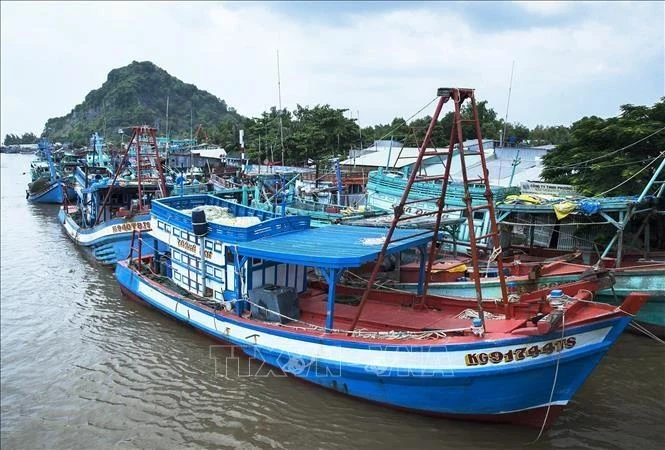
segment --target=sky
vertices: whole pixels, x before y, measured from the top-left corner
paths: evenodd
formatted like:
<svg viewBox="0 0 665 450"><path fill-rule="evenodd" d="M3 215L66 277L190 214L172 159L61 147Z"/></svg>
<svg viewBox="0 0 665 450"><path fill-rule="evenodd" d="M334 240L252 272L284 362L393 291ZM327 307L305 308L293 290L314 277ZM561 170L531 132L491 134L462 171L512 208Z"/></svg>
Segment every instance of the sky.
<svg viewBox="0 0 665 450"><path fill-rule="evenodd" d="M390 122L395 117L410 117L434 98L438 87L470 87L501 116L528 126L569 124L585 116L617 116L621 104L652 105L665 95L665 2L656 2L236 2L1 2L0 7L0 134L32 132L39 134L49 118L67 115L90 91L103 85L109 71L136 61L151 61L176 77L218 96L243 115L253 117L279 103L277 57L279 50L282 107L326 105L350 110L347 114L364 126ZM414 117L433 113L434 104ZM514 70L509 102L508 97L513 60Z"/></svg>

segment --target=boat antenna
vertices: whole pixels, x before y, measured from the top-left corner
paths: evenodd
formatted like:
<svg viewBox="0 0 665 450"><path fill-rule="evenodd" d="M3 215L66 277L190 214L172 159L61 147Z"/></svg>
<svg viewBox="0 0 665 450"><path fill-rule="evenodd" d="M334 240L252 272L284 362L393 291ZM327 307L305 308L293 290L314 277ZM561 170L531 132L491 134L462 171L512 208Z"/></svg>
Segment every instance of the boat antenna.
<svg viewBox="0 0 665 450"><path fill-rule="evenodd" d="M503 148L505 136L507 131L507 122L511 93L512 86L515 61L513 60L511 69L511 73L509 85L507 104L505 117L504 122L504 128L500 138L500 147Z"/></svg>
<svg viewBox="0 0 665 450"><path fill-rule="evenodd" d="M389 170L391 154L392 150L393 142L393 136L391 135L390 139L390 143L389 148L388 155L386 163L386 171L388 171Z"/></svg>
<svg viewBox="0 0 665 450"><path fill-rule="evenodd" d="M170 143L169 134L169 97L167 94L166 109L166 146L165 150L166 162L167 167L169 167L169 157L168 153L169 149L169 141Z"/></svg>
<svg viewBox="0 0 665 450"><path fill-rule="evenodd" d="M105 105L105 100L103 100L103 137L105 143L106 141L106 124Z"/></svg>
<svg viewBox="0 0 665 450"><path fill-rule="evenodd" d="M277 48L277 64L278 86L278 90L279 112L280 134L281 148L281 165L284 166L284 152L283 129L282 114L281 91L281 80L280 76L279 55L279 51Z"/></svg>
<svg viewBox="0 0 665 450"><path fill-rule="evenodd" d="M359 130L360 142L360 148L361 152L363 148L362 135L362 128L360 124L359 111L358 109L357 111L357 118Z"/></svg>

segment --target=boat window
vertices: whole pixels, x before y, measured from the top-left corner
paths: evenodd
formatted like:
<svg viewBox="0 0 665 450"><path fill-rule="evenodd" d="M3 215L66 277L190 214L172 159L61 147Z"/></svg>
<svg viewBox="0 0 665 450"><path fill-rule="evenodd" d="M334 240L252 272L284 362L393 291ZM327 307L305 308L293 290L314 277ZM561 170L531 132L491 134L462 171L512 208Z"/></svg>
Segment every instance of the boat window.
<svg viewBox="0 0 665 450"><path fill-rule="evenodd" d="M221 253L222 251L222 244L217 242L215 242L214 245L214 251Z"/></svg>
<svg viewBox="0 0 665 450"><path fill-rule="evenodd" d="M213 243L211 241L207 240L205 242L205 248L209 250L213 250Z"/></svg>

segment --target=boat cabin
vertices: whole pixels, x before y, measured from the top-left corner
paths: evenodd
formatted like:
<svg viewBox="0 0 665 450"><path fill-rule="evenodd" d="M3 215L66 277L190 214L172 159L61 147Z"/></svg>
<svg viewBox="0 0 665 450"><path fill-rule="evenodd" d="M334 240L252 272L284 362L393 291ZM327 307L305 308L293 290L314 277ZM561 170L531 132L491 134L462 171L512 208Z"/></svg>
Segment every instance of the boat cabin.
<svg viewBox="0 0 665 450"><path fill-rule="evenodd" d="M315 268L324 278L328 288L326 307L326 329L333 329L336 285L345 269L358 267L376 260L385 236L385 229L340 225L322 228L311 228L309 216L293 216L279 217L270 212L251 208L210 195L191 195L182 197L171 197L153 201L150 236L154 239L151 248L157 248L160 241L168 245L168 252L153 255L157 271L169 278L171 282L187 292L219 304L229 310L232 304L239 316L251 310L254 317L257 313L256 302L263 295L275 291L290 293L293 298L308 290L308 271ZM425 249L431 238L431 231L398 229L395 233L393 243L389 246L388 255L410 248ZM424 279L424 257L421 273Z"/></svg>

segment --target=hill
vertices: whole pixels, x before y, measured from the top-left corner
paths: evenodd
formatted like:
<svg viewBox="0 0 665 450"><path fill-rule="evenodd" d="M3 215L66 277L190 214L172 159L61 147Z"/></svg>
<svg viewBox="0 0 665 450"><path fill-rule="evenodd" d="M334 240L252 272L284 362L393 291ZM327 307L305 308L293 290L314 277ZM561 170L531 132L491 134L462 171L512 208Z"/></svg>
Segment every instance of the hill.
<svg viewBox="0 0 665 450"><path fill-rule="evenodd" d="M82 103L78 105L67 115L49 119L45 125L45 130L51 129L48 134L52 140L67 141L80 145L87 144L90 135L96 131L107 136L107 140L111 142L119 141L118 128L126 128L135 125L151 125L159 129L159 134L166 134L166 103L169 96L169 135L173 137L190 137L190 111L194 128L201 123L205 129L212 130L222 121L240 121L244 119L222 100L207 91L199 90L195 85L184 83L149 61L139 62L134 61L127 66L111 70L106 81L101 87L88 93Z"/></svg>

